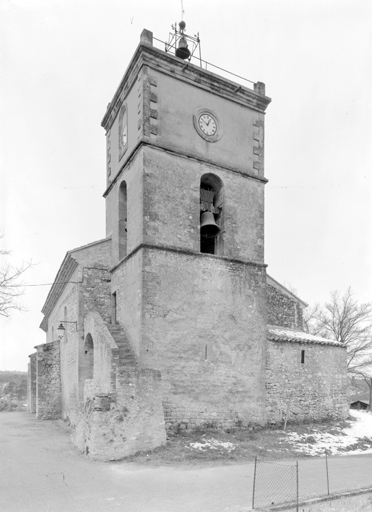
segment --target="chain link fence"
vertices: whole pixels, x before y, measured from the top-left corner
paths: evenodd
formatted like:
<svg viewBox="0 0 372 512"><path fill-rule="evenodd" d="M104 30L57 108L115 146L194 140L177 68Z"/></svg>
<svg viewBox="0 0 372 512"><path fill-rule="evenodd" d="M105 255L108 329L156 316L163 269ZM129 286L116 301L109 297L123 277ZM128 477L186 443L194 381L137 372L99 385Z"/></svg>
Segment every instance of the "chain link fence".
<svg viewBox="0 0 372 512"><path fill-rule="evenodd" d="M252 503L252 509L256 509L291 502L294 510L298 510L298 505L300 501L350 490L372 486L372 455L338 456L282 461L270 461L255 459L255 464Z"/></svg>

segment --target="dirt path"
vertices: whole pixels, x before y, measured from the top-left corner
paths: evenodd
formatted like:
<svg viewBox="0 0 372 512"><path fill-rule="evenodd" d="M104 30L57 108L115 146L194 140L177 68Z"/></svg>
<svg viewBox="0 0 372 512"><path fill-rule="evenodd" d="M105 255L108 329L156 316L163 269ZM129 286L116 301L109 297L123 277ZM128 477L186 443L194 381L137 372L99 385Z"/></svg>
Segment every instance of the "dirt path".
<svg viewBox="0 0 372 512"><path fill-rule="evenodd" d="M70 442L68 429L59 421L38 421L29 413L0 413L0 512L100 512L116 510L122 512L242 512L250 510L253 474L253 464L203 468L192 466L178 468L170 467L148 468L124 462L110 463L93 462L78 453Z"/></svg>

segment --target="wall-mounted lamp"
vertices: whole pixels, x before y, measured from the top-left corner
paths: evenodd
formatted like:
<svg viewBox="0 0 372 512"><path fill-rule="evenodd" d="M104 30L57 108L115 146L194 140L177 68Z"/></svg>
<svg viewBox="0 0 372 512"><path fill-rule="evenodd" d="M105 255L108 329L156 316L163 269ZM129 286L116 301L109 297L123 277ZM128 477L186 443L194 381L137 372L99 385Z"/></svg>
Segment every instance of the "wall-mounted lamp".
<svg viewBox="0 0 372 512"><path fill-rule="evenodd" d="M65 332L65 328L63 324L66 323L71 323L75 324L76 330L77 332L77 322L75 321L66 321L62 320L64 321L60 321L60 324L58 328L57 329L57 334L59 339L61 340L63 337Z"/></svg>

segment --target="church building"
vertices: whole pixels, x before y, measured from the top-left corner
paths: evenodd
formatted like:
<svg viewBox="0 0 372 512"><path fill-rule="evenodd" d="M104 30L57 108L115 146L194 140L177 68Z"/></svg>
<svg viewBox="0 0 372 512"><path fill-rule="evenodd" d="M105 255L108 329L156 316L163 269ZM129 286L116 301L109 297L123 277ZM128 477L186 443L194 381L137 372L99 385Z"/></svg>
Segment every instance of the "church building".
<svg viewBox="0 0 372 512"><path fill-rule="evenodd" d="M167 433L213 428L222 429L281 423L287 414L290 422L347 417L346 348L338 343L304 333L302 314L306 304L267 274L264 256L264 192L267 181L264 170L264 134L265 112L271 101L260 81L249 88L205 69L201 62L191 63L190 38L182 21L175 33L174 45L166 45L165 52L154 46L153 33L144 29L135 52L102 120L107 142L106 191L106 235L103 239L67 252L44 304L41 328L46 332L46 343L38 346L29 363L29 409L39 419L63 419L72 425L75 445L94 459L113 460L165 444Z"/></svg>

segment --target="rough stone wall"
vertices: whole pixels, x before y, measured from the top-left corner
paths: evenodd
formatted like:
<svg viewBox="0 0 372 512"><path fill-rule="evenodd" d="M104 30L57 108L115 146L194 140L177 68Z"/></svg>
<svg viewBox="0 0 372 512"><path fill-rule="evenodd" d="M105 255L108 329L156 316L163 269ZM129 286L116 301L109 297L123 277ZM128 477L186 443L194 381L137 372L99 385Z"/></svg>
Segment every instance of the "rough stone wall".
<svg viewBox="0 0 372 512"><path fill-rule="evenodd" d="M266 340L266 304L265 271L263 263L264 201L263 183L226 169L143 146L107 196L108 234L112 232L114 248L118 206L118 189L123 178L127 185L128 233L128 256L113 270L112 289L117 295L118 312L117 318L127 333L141 367L161 369L168 427L175 428L182 423L192 428L204 424L234 425L265 422L264 387L264 355ZM206 173L213 173L222 180L224 229L220 258L200 254L200 179Z"/></svg>
<svg viewBox="0 0 372 512"><path fill-rule="evenodd" d="M93 383L87 382L89 389L83 411L75 430L73 440L79 449L94 459L103 460L118 460L134 454L139 451L149 451L166 443L166 437L161 396L160 372L148 369L139 369L134 368L120 371L117 376L116 392L110 393L95 393Z"/></svg>
<svg viewBox="0 0 372 512"><path fill-rule="evenodd" d="M61 373L60 350L60 344L58 340L54 342L37 346L36 363L36 417L43 420L52 419L57 419L61 418L62 411L61 390Z"/></svg>
<svg viewBox="0 0 372 512"><path fill-rule="evenodd" d="M104 322L110 323L111 319L111 277L110 273L106 268L88 267L82 267L82 277L81 292L83 299L83 318L90 311L97 311L100 315Z"/></svg>
<svg viewBox="0 0 372 512"><path fill-rule="evenodd" d="M70 251L70 253L78 262L82 266L94 267L95 266L105 266L109 264L111 255L111 239L104 239Z"/></svg>
<svg viewBox="0 0 372 512"><path fill-rule="evenodd" d="M127 188L127 255L143 242L143 149L140 149L133 157L120 175L120 177L112 187L106 199L106 235L112 237L112 257L111 259L112 267L118 264L119 260L119 247L120 243L119 224L119 212L120 186L125 181Z"/></svg>
<svg viewBox="0 0 372 512"><path fill-rule="evenodd" d="M267 347L266 372L266 398L268 423L281 423L289 406L289 421L295 422L311 420L320 420L329 418L344 419L348 416L348 400L347 391L348 387L346 365L346 348L319 344L279 342L268 341ZM301 362L302 358L302 351L304 351L304 363Z"/></svg>
<svg viewBox="0 0 372 512"><path fill-rule="evenodd" d="M31 410L32 406L31 391L31 363L28 363L27 378L27 410L28 412L32 412Z"/></svg>
<svg viewBox="0 0 372 512"><path fill-rule="evenodd" d="M32 413L36 413L36 358L37 354L34 353L29 356L30 360L28 367L27 391L27 410Z"/></svg>
<svg viewBox="0 0 372 512"><path fill-rule="evenodd" d="M259 267L234 263L218 258L205 255L189 255L153 249L144 252L144 290L143 336L140 358L140 365L161 370L167 428L173 430L211 426L223 427L246 426L251 423L265 423L264 355L266 345L265 270Z"/></svg>
<svg viewBox="0 0 372 512"><path fill-rule="evenodd" d="M133 351L138 359L139 355L142 336L142 321L143 311L142 304L143 282L142 270L143 268L143 260L142 251L139 251L128 259L122 262L114 271L112 277L112 290L116 292L117 296L117 321L124 326L130 342Z"/></svg>
<svg viewBox="0 0 372 512"><path fill-rule="evenodd" d="M281 292L275 287L268 284L267 287L267 306L268 324L276 326L289 327L289 328L303 330L303 317L302 310L297 301L293 299Z"/></svg>
<svg viewBox="0 0 372 512"><path fill-rule="evenodd" d="M223 201L222 208L223 232L221 236L221 256L259 263L264 263L264 187L262 182L248 178L241 174L195 160L188 159L151 148L144 148L144 206L143 238L145 243L174 247L191 251L200 252L200 183L203 175L210 173L218 177L223 183Z"/></svg>

